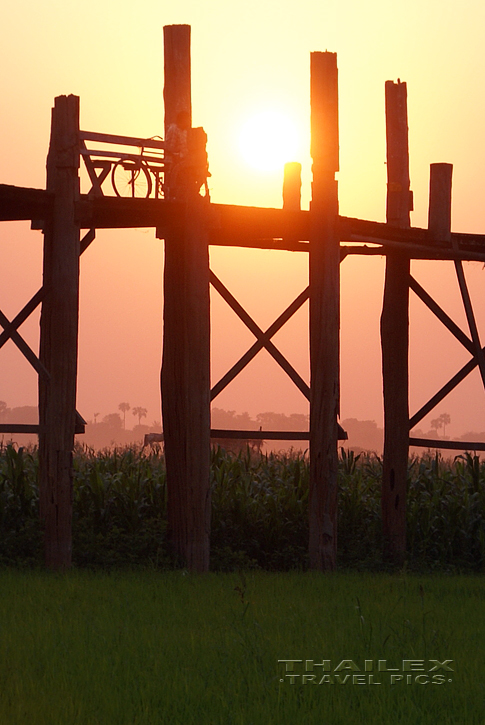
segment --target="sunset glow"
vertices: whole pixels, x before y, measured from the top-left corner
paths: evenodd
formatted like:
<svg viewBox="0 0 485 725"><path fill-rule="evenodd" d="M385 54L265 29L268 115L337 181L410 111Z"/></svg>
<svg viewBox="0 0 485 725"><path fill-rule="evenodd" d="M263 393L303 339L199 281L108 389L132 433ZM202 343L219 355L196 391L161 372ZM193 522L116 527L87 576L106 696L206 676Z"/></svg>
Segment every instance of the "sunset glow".
<svg viewBox="0 0 485 725"><path fill-rule="evenodd" d="M203 4L190 0L174 3L85 0L82 13L75 12L73 3L22 1L5 5L2 21L2 102L5 109L0 137L1 183L43 189L53 98L70 93L80 96L81 127L88 131L145 137L164 135L163 25L191 24L193 124L207 131L212 203L272 207L282 206L283 165L290 160L302 163L302 208L308 210L311 196L310 119L310 52L336 51L339 73L340 170L337 176L341 215L384 222L386 209L384 81L401 79L407 83L411 187L414 193L413 226L427 227L429 163L453 163L453 231L484 233L483 176L485 153L482 128L485 108L484 4L474 0L458 3L415 0L391 3L380 0L319 3L308 0L282 7L274 0L246 2L243 13L235 4L214 0ZM160 419L160 370L162 339L163 241L156 239L154 230L100 230L81 260L78 409L86 420L116 412L121 401L148 408L148 423ZM382 422L382 390L379 333L384 267L382 257L348 258L341 265L341 416ZM308 259L297 254L211 247L211 265L262 328L269 326L308 282ZM411 295L410 404L412 413L462 365L463 350ZM11 222L0 227L0 249L4 271L0 296L0 308L11 320L42 284L42 234L30 230L30 222ZM254 416L261 412L306 413L309 405L296 387L276 385L271 360L260 357L215 401L219 407ZM245 350L254 338L216 293L213 297L213 383ZM0 398L11 407L37 404L37 378L11 340L0 350ZM451 414L450 436L485 430L484 392L469 379L432 415ZM413 275L466 331L453 265L413 262ZM307 375L308 324L304 318L281 332L277 342L302 376ZM485 336L485 274L478 263L465 265L482 340ZM38 347L38 320L33 318L19 329L35 352Z"/></svg>
<svg viewBox="0 0 485 725"><path fill-rule="evenodd" d="M296 126L288 116L278 111L267 110L258 112L251 116L241 125L239 135L239 152L246 163L259 171L265 172L282 169L286 162L295 160L298 152L298 134Z"/></svg>

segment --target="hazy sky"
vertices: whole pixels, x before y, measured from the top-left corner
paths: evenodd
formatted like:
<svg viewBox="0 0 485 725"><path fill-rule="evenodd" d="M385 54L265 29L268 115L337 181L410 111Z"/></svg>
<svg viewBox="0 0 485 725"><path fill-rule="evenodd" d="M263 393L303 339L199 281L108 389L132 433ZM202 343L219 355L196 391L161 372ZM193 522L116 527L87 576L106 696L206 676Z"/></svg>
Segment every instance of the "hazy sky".
<svg viewBox="0 0 485 725"><path fill-rule="evenodd" d="M309 136L309 53L318 49L338 53L341 168L338 176L341 214L376 220L385 220L385 145L384 82L399 79L407 81L412 185L416 201L411 223L426 227L429 163L453 162L453 230L485 233L485 207L482 196L485 149L482 126L485 115L484 6L482 2L355 0L302 1L286 5L272 0L231 3L221 0L162 2L18 0L3 8L0 35L2 117L0 139L0 183L44 187L51 106L56 95L73 93L80 96L82 129L148 137L163 132L163 24L186 23L192 26L193 125L203 125L208 134L212 200L216 202L280 207L282 171L262 172L249 165L241 148L241 129L260 111L282 113L299 132L292 159L303 163L303 207L308 208L310 183ZM151 230L102 232L82 258L78 409L86 419L116 411L120 401L147 408L149 421L159 419L163 246ZM342 264L342 416L382 421L379 328L384 260L352 258ZM307 259L301 254L219 249L211 251L212 267L263 328L306 286ZM411 409L412 413L468 359L468 355L414 298L411 303ZM41 284L42 236L22 223L0 225L1 274L0 308L11 318ZM307 403L263 353L214 404L241 412L307 412ZM215 382L254 339L213 293L213 374ZM485 398L476 373L423 422L449 411L453 422L446 432L457 435L471 429L485 431ZM11 342L0 351L0 398L11 406L37 403L36 378ZM452 263L413 263L413 272L459 323L465 325ZM303 309L275 339L304 377L308 377L307 310ZM480 264L465 264L481 332L485 339L485 272ZM37 350L38 316L20 330Z"/></svg>

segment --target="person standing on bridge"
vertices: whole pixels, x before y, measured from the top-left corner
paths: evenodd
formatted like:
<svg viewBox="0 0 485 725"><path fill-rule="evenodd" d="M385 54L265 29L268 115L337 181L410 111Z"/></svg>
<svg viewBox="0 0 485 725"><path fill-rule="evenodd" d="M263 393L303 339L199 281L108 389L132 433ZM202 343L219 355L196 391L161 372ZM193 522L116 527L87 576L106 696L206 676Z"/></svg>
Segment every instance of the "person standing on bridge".
<svg viewBox="0 0 485 725"><path fill-rule="evenodd" d="M208 168L208 163L206 149L207 136L202 128L191 128L190 113L182 111L177 114L176 122L168 127L165 147L166 161L166 198L173 200L185 198L192 191L198 194L203 184L208 197L207 179L210 175Z"/></svg>

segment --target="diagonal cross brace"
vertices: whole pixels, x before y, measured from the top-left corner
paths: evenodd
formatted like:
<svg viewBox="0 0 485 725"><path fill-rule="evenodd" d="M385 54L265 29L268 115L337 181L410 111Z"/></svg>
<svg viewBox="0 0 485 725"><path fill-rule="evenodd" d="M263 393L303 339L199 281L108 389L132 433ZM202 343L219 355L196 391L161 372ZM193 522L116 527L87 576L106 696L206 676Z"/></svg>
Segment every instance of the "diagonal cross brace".
<svg viewBox="0 0 485 725"><path fill-rule="evenodd" d="M46 289L43 285L16 316L13 320L9 320L4 313L0 310L0 323L4 329L0 336L0 347L1 349L10 338L14 342L39 375L44 375L47 379L51 376L37 356L19 333L18 329L27 319L43 300L46 293ZM80 243L80 253L82 254L89 245L95 239L95 230L91 229L85 235Z"/></svg>
<svg viewBox="0 0 485 725"><path fill-rule="evenodd" d="M38 374L46 379L50 379L50 374L30 347L18 332L18 328L22 325L43 300L48 290L44 284L27 303L11 322L0 309L0 324L4 329L0 336L0 350L10 338L14 342L22 353L31 364ZM95 238L96 234L96 229L89 229L80 242L80 255L85 251ZM84 433L86 422L76 410L76 433ZM38 426L32 426L36 430L28 432L38 432ZM12 430L8 432L19 432Z"/></svg>
<svg viewBox="0 0 485 725"><path fill-rule="evenodd" d="M462 261L460 260L455 260L454 263L466 315L470 333L473 342L474 354L476 358L483 384L485 389L485 358L480 341L478 330L466 281Z"/></svg>
<svg viewBox="0 0 485 725"><path fill-rule="evenodd" d="M96 229L92 228L86 232L86 233L80 241L80 254L81 256L84 252L94 240L96 236Z"/></svg>
<svg viewBox="0 0 485 725"><path fill-rule="evenodd" d="M255 356L260 350L264 347L288 375L294 383L307 399L310 400L310 388L284 356L275 346L270 339L303 304L309 298L309 288L307 287L296 299L265 332L259 327L225 286L211 270L210 275L210 282L219 293L255 336L257 340L248 351L211 390L211 401L217 396Z"/></svg>
<svg viewBox="0 0 485 725"><path fill-rule="evenodd" d="M0 348L6 343L37 307L40 303L45 295L45 290L42 286L38 291L17 315L12 321L8 320L5 315L2 315L3 318L1 323L4 328L4 332L0 334Z"/></svg>
<svg viewBox="0 0 485 725"><path fill-rule="evenodd" d="M104 196L101 186L111 171L112 162L108 160L98 160L94 163L87 151L87 150L84 140L80 140L81 150L85 152L81 154L92 185L88 195L97 196ZM100 169L99 176L96 172L96 169Z"/></svg>
<svg viewBox="0 0 485 725"><path fill-rule="evenodd" d="M414 278L410 276L410 287L449 330L474 357L466 364L424 405L411 417L409 426L410 430L414 427L450 393L478 366L485 387L485 348L482 348L479 338L477 327L461 261L455 261L455 266L472 340L465 334L419 284Z"/></svg>
<svg viewBox="0 0 485 725"><path fill-rule="evenodd" d="M0 349L10 338L14 342L22 353L31 364L39 375L43 375L48 379L50 375L33 351L18 332L18 328L30 315L37 307L45 296L45 288L41 287L38 291L11 322L0 310L0 324L3 326L4 330L0 337Z"/></svg>
<svg viewBox="0 0 485 725"><path fill-rule="evenodd" d="M458 326L413 277L410 274L409 281L410 287L423 302L438 318L456 338L471 354L475 354L475 347L473 342Z"/></svg>
<svg viewBox="0 0 485 725"><path fill-rule="evenodd" d="M48 372L30 347L21 336L18 332L14 323L10 322L0 309L0 323L4 328L4 332L1 337L5 336L4 341L11 339L30 363L39 375L44 375L47 379L50 377Z"/></svg>
<svg viewBox="0 0 485 725"><path fill-rule="evenodd" d="M410 420L410 430L419 422L434 408L461 382L473 371L478 364L477 358L474 357L466 364L422 407ZM482 354L485 354L485 348L482 348Z"/></svg>
<svg viewBox="0 0 485 725"><path fill-rule="evenodd" d="M17 331L20 326L30 315L37 307L45 296L45 287L43 285L11 322L0 309L0 324L4 327L4 331L0 335L0 349L10 338L14 342L39 375L41 375L48 379L50 378L50 374L30 347ZM76 433L84 433L86 422L76 410ZM38 426L34 426L35 430L31 431L24 430L20 432L38 432ZM10 432L19 432L12 429Z"/></svg>

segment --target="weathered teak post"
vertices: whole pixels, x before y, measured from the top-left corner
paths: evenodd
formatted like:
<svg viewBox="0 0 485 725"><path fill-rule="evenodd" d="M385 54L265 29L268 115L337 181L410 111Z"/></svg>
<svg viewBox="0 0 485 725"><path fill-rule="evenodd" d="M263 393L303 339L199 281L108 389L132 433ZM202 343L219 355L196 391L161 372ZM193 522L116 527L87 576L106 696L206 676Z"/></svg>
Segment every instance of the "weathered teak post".
<svg viewBox="0 0 485 725"><path fill-rule="evenodd" d="M340 255L337 226L338 206L338 189L335 174L339 168L338 111L338 75L336 53L316 52L311 54L311 153L313 161L313 172L309 266L310 288L310 358L311 380L310 419L310 447L309 552L311 569L332 570L336 567L337 536L337 494L339 387L339 277Z"/></svg>
<svg viewBox="0 0 485 725"><path fill-rule="evenodd" d="M433 240L440 242L450 241L451 235L451 211L452 189L452 181L453 165L445 163L435 163L430 165L429 205L428 208L428 229Z"/></svg>
<svg viewBox="0 0 485 725"><path fill-rule="evenodd" d="M76 413L76 387L77 365L80 231L75 219L75 204L79 197L79 98L73 95L56 97L53 110L50 145L47 162L47 190L54 195L54 210L52 220L46 222L44 233L43 283L46 294L43 301L40 325L40 359L50 376L39 375L39 455L40 515L44 531L46 565L54 570L71 566L72 484L72 466Z"/></svg>
<svg viewBox="0 0 485 725"><path fill-rule="evenodd" d="M381 336L384 408L384 442L382 496L382 518L383 524L384 558L395 563L403 563L406 551L406 490L409 443L408 360L409 334L409 289L410 259L408 254L399 250L388 250L386 257L385 283L381 321ZM410 227L410 212L412 208L412 198L410 190L407 109L407 92L406 83L387 81L385 85L387 149L387 224L404 229Z"/></svg>
<svg viewBox="0 0 485 725"><path fill-rule="evenodd" d="M163 358L161 375L162 409L167 474L169 543L181 562L193 571L207 571L209 566L210 524L210 334L209 257L206 221L208 201L192 189L180 194L173 203L180 207L177 213L181 221L165 237ZM191 118L190 57L190 25L164 27L165 99L165 139L181 112ZM167 164L165 180L170 187L170 168ZM166 164L170 163L170 153L166 148Z"/></svg>
<svg viewBox="0 0 485 725"><path fill-rule="evenodd" d="M287 162L284 167L283 198L283 209L291 211L300 211L301 207L301 170L302 168L300 162Z"/></svg>

